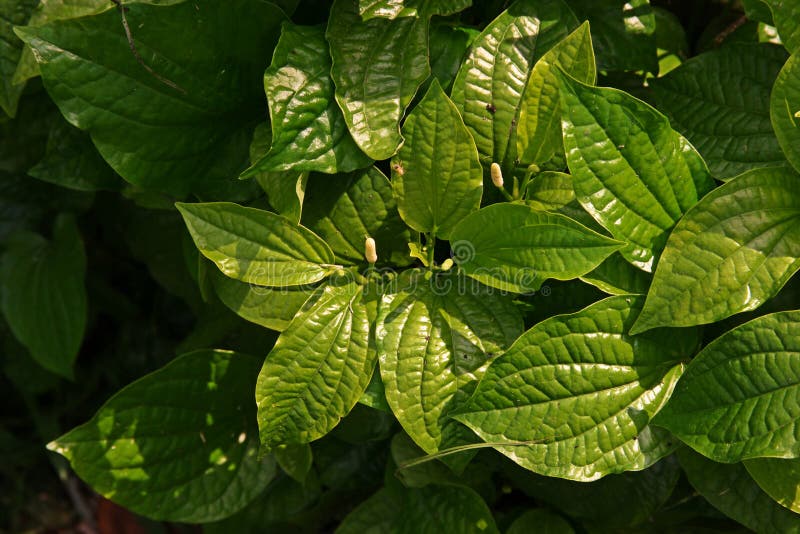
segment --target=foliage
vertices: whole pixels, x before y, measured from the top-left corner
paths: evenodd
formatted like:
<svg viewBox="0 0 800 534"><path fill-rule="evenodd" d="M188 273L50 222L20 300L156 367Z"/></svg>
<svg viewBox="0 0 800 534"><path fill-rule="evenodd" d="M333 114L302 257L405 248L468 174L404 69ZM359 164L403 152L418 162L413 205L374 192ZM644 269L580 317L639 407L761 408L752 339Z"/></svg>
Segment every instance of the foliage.
<svg viewBox="0 0 800 534"><path fill-rule="evenodd" d="M24 500L58 480L46 470L49 461L75 498L73 471L93 491L151 520L202 524L208 532L312 531L363 532L505 532L728 531L738 525L760 532L800 532L800 288L792 278L800 268L800 15L793 1L765 0L696 2L548 0L470 2L465 0L228 0L0 0L0 126L0 292L3 387L11 392L0 430L0 447L9 459L0 472L20 497L2 496L9 531L29 529L35 514Z"/></svg>

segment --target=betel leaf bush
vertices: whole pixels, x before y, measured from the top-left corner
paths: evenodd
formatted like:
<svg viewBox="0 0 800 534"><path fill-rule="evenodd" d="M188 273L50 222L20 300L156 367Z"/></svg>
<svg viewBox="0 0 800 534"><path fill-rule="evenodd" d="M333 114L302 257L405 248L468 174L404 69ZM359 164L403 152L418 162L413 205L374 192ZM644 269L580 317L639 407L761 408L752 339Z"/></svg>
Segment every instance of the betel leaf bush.
<svg viewBox="0 0 800 534"><path fill-rule="evenodd" d="M466 0L282 0L10 0L0 3L0 103L5 113L0 161L0 301L3 317L3 383L36 429L27 435L16 419L0 434L2 451L24 441L47 445L49 458L66 480L63 458L92 491L153 520L204 524L207 532L516 532L716 531L800 532L800 287L792 278L800 263L800 7L789 1L530 0L473 2Z"/></svg>

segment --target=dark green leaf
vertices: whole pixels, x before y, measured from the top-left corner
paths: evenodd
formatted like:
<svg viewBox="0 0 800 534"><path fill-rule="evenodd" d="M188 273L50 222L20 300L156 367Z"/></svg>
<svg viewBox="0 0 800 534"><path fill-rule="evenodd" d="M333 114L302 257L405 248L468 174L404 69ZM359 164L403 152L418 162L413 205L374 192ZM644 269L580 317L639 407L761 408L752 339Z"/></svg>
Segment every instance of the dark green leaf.
<svg viewBox="0 0 800 534"><path fill-rule="evenodd" d="M800 4L793 0L763 0L769 7L782 42L791 53L800 52Z"/></svg>
<svg viewBox="0 0 800 534"><path fill-rule="evenodd" d="M428 18L403 17L392 20L377 17L363 22L358 11L357 0L336 0L332 6L326 34L329 43L333 63L331 74L336 86L335 95L351 134L359 147L373 160L387 159L395 154L403 139L399 130L400 120L417 89L430 73L427 54L428 38Z"/></svg>
<svg viewBox="0 0 800 534"><path fill-rule="evenodd" d="M73 363L81 347L87 318L87 300L84 280L86 269L86 260L83 243L74 218L64 214L55 220L52 240L48 241L38 234L23 232L14 234L2 259L2 308L3 314L15 337L29 350L32 357L45 368L68 378L73 376Z"/></svg>
<svg viewBox="0 0 800 534"><path fill-rule="evenodd" d="M688 142L671 128L666 117L647 104L617 89L590 87L560 74L564 145L576 195L584 208L616 238L629 244L620 252L629 261L643 270L651 271L672 227L687 209L714 186L702 159Z"/></svg>
<svg viewBox="0 0 800 534"><path fill-rule="evenodd" d="M753 310L775 295L800 267L800 178L788 168L763 168L747 172L716 189L689 211L672 232L655 274L644 309L633 330L639 332L658 326L688 326L713 322L743 311Z"/></svg>
<svg viewBox="0 0 800 534"><path fill-rule="evenodd" d="M330 76L331 63L324 28L297 26L285 21L271 65L264 74L264 86L269 104L272 128L272 139L269 152L256 162L243 176L249 176L261 171L318 171L328 173L347 172L370 165L371 161L356 145L349 133L341 112L334 98L334 86Z"/></svg>
<svg viewBox="0 0 800 534"><path fill-rule="evenodd" d="M375 363L375 352L367 348L370 328L362 286L352 281L334 279L331 284L325 285L310 299L288 327L281 335L267 358L261 371L256 389L259 427L262 444L268 448L284 445L308 443L325 435L351 410L366 388L372 374Z"/></svg>
<svg viewBox="0 0 800 534"><path fill-rule="evenodd" d="M570 524L562 517L546 509L533 509L525 512L512 523L505 534L528 534L535 532L538 534L573 534L574 531Z"/></svg>
<svg viewBox="0 0 800 534"><path fill-rule="evenodd" d="M245 282L264 286L279 287L308 284L323 280L330 272L335 259L328 245L308 229L293 224L287 219L273 213L231 203L217 202L218 203L176 204L183 217L197 247L203 255L212 260L226 276Z"/></svg>
<svg viewBox="0 0 800 534"><path fill-rule="evenodd" d="M800 312L780 312L755 319L724 334L705 347L690 364L668 403L656 419L656 424L665 427L683 441L702 454L717 461L728 463L759 457L800 458L800 442L796 439L800 430L800 375L797 358L800 348Z"/></svg>
<svg viewBox="0 0 800 534"><path fill-rule="evenodd" d="M447 532L453 532L475 534L499 534L493 516L483 499L472 489L461 486L428 486L423 488L407 490L403 506L402 520L397 521L394 532L398 534L441 534Z"/></svg>
<svg viewBox="0 0 800 534"><path fill-rule="evenodd" d="M800 459L756 458L744 461L744 466L755 481L774 501L800 515Z"/></svg>
<svg viewBox="0 0 800 534"><path fill-rule="evenodd" d="M25 87L24 83L16 84L12 79L18 63L23 52L24 45L14 33L13 26L26 24L31 14L38 3L38 0L0 0L0 108L11 117L15 117L19 100Z"/></svg>
<svg viewBox="0 0 800 534"><path fill-rule="evenodd" d="M424 98L405 121L402 131L406 141L397 155L392 160L392 182L400 214L408 225L415 230L429 233L446 240L457 223L479 207L483 188L482 170L475 145L456 108L444 93L435 79Z"/></svg>
<svg viewBox="0 0 800 534"><path fill-rule="evenodd" d="M696 56L666 76L649 82L660 108L668 114L675 128L685 135L704 157L712 174L717 178L726 179L756 167L786 164L786 160L773 131L769 116L770 92L778 74L787 57L782 48L769 44L731 44L724 47Z"/></svg>
<svg viewBox="0 0 800 534"><path fill-rule="evenodd" d="M446 23L431 25L429 38L431 75L437 79L444 90L448 92L472 40L477 34L477 30L469 28L455 27Z"/></svg>
<svg viewBox="0 0 800 534"><path fill-rule="evenodd" d="M485 284L499 289L523 293L538 289L544 280L551 278L562 280L574 279L589 272L623 245L619 242L596 233L563 215L536 211L527 205L503 203L488 206L464 218L454 230L451 239L454 260L468 275Z"/></svg>
<svg viewBox="0 0 800 534"><path fill-rule="evenodd" d="M614 295L637 294L642 295L646 294L651 282L651 276L628 263L620 254L616 253L609 257L594 270L580 278L585 282L591 284L605 292Z"/></svg>
<svg viewBox="0 0 800 534"><path fill-rule="evenodd" d="M303 483L307 477L311 468L313 460L313 453L309 444L300 444L298 445L286 445L275 448L273 452L275 459L282 470L298 482Z"/></svg>
<svg viewBox="0 0 800 534"><path fill-rule="evenodd" d="M641 307L641 298L621 296L603 300L571 315L557 316L539 323L520 337L508 351L492 363L470 401L453 417L469 426L487 443L531 441L531 445L499 446L494 447L525 468L544 475L586 481L596 480L607 474L644 469L670 452L673 447L668 433L648 424L666 402L683 370L682 361L692 355L699 342L698 331L691 330L678 337L675 331L661 330L649 336L630 337L627 333Z"/></svg>
<svg viewBox="0 0 800 534"><path fill-rule="evenodd" d="M403 509L403 493L393 488L382 488L348 514L336 530L336 534L386 534L392 532L395 526L395 522Z"/></svg>
<svg viewBox="0 0 800 534"><path fill-rule="evenodd" d="M91 420L54 441L48 447L67 458L78 475L93 487L95 491L135 512L154 519L185 522L206 522L221 519L236 512L261 493L275 474L274 460L270 457L258 461L258 437L252 393L258 367L258 361L251 356L224 351L203 350L181 356L163 368L129 385L109 400Z"/></svg>
<svg viewBox="0 0 800 534"><path fill-rule="evenodd" d="M127 5L126 16L142 60L152 71L139 64L126 39L118 10L110 10L93 16L54 22L44 26L17 28L17 32L36 53L48 92L72 124L89 132L102 157L128 182L181 196L213 186L236 175L246 163L248 143L263 104L263 93L257 89L284 14L272 4L254 0L232 0L223 4L213 0L198 0L165 7L136 4Z"/></svg>
<svg viewBox="0 0 800 534"><path fill-rule="evenodd" d="M770 113L772 125L781 147L786 157L795 169L800 171L800 51L791 56L781 70L773 87L770 99Z"/></svg>

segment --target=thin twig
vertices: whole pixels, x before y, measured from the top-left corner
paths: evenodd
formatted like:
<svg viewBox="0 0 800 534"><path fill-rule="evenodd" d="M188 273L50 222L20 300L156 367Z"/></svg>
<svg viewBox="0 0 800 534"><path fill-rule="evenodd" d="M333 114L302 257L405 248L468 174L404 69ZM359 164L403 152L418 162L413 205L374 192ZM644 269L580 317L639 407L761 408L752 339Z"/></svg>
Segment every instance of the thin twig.
<svg viewBox="0 0 800 534"><path fill-rule="evenodd" d="M130 49L136 60L144 69L154 77L164 84L184 94L188 93L186 91L174 82L162 76L145 63L137 49L127 20L126 14L127 8L122 4L122 0L111 0L117 7L121 15L121 19Z"/></svg>
<svg viewBox="0 0 800 534"><path fill-rule="evenodd" d="M741 15L724 29L715 37L714 42L717 47L721 45L724 40L740 27L747 22L747 18L745 15Z"/></svg>

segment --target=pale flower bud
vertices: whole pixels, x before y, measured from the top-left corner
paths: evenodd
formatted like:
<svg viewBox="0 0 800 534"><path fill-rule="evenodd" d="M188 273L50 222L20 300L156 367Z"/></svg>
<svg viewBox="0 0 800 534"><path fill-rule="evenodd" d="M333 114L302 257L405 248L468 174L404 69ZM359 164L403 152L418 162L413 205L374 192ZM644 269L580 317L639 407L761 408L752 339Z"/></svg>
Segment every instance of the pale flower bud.
<svg viewBox="0 0 800 534"><path fill-rule="evenodd" d="M368 262L372 264L376 263L378 258L376 248L376 244L375 240L371 237L367 237L365 243L365 257Z"/></svg>
<svg viewBox="0 0 800 534"><path fill-rule="evenodd" d="M490 171L491 177L493 183L496 187L501 188L504 186L504 181L501 168L499 164L493 162L490 167Z"/></svg>

